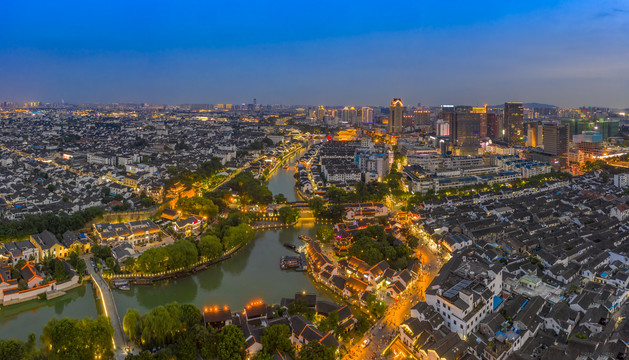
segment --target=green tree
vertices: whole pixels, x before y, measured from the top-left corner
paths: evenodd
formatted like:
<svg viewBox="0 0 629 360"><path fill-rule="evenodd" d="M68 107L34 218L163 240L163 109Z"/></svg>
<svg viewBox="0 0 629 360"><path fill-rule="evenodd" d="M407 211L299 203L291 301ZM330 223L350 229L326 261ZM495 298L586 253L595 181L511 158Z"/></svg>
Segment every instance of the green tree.
<svg viewBox="0 0 629 360"><path fill-rule="evenodd" d="M29 336L29 341L25 343L21 341L12 339L6 340L0 340L0 359L7 360L19 360L28 359L33 357L35 336L32 332Z"/></svg>
<svg viewBox="0 0 629 360"><path fill-rule="evenodd" d="M334 360L334 349L325 346L318 342L311 342L301 347L299 354L299 360Z"/></svg>
<svg viewBox="0 0 629 360"><path fill-rule="evenodd" d="M218 333L217 354L219 359L226 360L239 360L243 359L245 346L245 340L244 335L240 329L234 325L227 325Z"/></svg>
<svg viewBox="0 0 629 360"><path fill-rule="evenodd" d="M223 239L223 244L225 249L230 249L236 246L241 244L245 244L251 241L255 237L255 233L248 224L243 223L239 225L228 229L227 233Z"/></svg>
<svg viewBox="0 0 629 360"><path fill-rule="evenodd" d="M289 206L285 206L279 209L279 216L283 223L288 224L289 224L293 223L297 221L299 217L299 210L296 209Z"/></svg>
<svg viewBox="0 0 629 360"><path fill-rule="evenodd" d="M285 204L287 201L287 199L284 194L280 193L274 196L274 202L277 204Z"/></svg>
<svg viewBox="0 0 629 360"><path fill-rule="evenodd" d="M312 197L308 202L308 204L312 212L315 217L321 217L324 211L325 211L323 198L317 197Z"/></svg>
<svg viewBox="0 0 629 360"><path fill-rule="evenodd" d="M332 228L328 226L319 226L321 227L317 228L316 234L316 238L320 241L324 243L329 243L334 237L334 232Z"/></svg>
<svg viewBox="0 0 629 360"><path fill-rule="evenodd" d="M263 335L261 338L261 343L265 352L272 354L278 351L283 354L288 354L293 355L293 347L290 339L291 331L287 325L283 324L279 324L266 327Z"/></svg>
<svg viewBox="0 0 629 360"><path fill-rule="evenodd" d="M181 311L180 315L180 319L185 329L192 329L196 325L202 324L203 318L201 312L196 306L189 304L184 304L180 306Z"/></svg>
<svg viewBox="0 0 629 360"><path fill-rule="evenodd" d="M184 198L185 197L179 198L176 204L176 208L180 210L185 213L198 215L206 217L211 218L215 217L218 213L218 207L210 200L206 198L202 197L194 197Z"/></svg>
<svg viewBox="0 0 629 360"><path fill-rule="evenodd" d="M219 258L223 253L223 246L220 239L215 235L213 234L203 235L198 244L199 254L209 259Z"/></svg>
<svg viewBox="0 0 629 360"><path fill-rule="evenodd" d="M123 329L126 334L131 341L135 341L138 337L139 333L139 327L140 315L137 309L128 308L125 315L123 319Z"/></svg>
<svg viewBox="0 0 629 360"><path fill-rule="evenodd" d="M41 338L43 356L48 359L80 359L109 358L113 357L113 329L107 317L103 316L99 316L96 320L86 318L82 320L70 319L65 318L60 320L54 318L43 328Z"/></svg>

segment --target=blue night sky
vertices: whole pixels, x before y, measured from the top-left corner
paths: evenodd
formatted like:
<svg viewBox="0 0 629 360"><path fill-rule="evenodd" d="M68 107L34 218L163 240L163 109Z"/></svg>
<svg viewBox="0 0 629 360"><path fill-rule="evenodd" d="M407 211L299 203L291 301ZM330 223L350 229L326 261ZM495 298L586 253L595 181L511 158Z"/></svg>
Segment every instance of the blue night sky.
<svg viewBox="0 0 629 360"><path fill-rule="evenodd" d="M0 101L84 102L215 103L250 103L254 97L263 104L386 105L392 97L400 97L408 104L497 104L508 100L547 103L563 106L595 105L617 107L629 107L629 0L427 1L202 1L91 1L4 0L0 25Z"/></svg>

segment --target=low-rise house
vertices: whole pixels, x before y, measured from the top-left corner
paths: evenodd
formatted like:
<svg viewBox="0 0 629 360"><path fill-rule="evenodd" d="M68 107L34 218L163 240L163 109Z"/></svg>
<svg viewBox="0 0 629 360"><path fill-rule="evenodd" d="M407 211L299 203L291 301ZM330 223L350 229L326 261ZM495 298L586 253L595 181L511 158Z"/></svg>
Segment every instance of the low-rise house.
<svg viewBox="0 0 629 360"><path fill-rule="evenodd" d="M39 253L39 248L33 244L28 240L10 242L2 244L3 255L8 258L8 260L11 264L15 266L20 260L31 261L39 261L40 258Z"/></svg>
<svg viewBox="0 0 629 360"><path fill-rule="evenodd" d="M223 328L224 326L232 324L232 314L228 306L221 307L217 306L211 306L209 307L205 307L203 313L203 318L205 326L211 326L215 329L219 330Z"/></svg>
<svg viewBox="0 0 629 360"><path fill-rule="evenodd" d="M34 246L38 248L39 257L39 261L40 261L47 257L65 257L67 250L64 245L60 243L55 235L48 230L44 230L42 233L33 235L30 236L30 241Z"/></svg>
<svg viewBox="0 0 629 360"><path fill-rule="evenodd" d="M66 231L62 236L61 243L70 251L79 250L80 252L87 253L91 250L92 244L88 237L84 234L70 231Z"/></svg>
<svg viewBox="0 0 629 360"><path fill-rule="evenodd" d="M29 288L37 287L43 282L44 278L42 274L35 267L32 263L26 263L20 270L21 276L26 282Z"/></svg>

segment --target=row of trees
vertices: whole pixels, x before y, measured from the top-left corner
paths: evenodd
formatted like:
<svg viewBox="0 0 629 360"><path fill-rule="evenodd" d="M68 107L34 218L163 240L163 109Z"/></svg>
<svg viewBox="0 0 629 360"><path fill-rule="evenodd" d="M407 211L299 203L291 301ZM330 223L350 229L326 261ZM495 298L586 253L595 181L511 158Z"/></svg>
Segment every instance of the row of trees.
<svg viewBox="0 0 629 360"><path fill-rule="evenodd" d="M325 203L323 199L319 197L312 197L308 203L310 208L314 216L319 219L325 219L330 220L336 223L343 221L343 217L345 212L345 208L341 205L333 205L325 206Z"/></svg>
<svg viewBox="0 0 629 360"><path fill-rule="evenodd" d="M518 179L508 183L498 183L491 185L483 183L471 185L467 185L456 189L443 189L437 192L431 189L424 194L418 193L413 194L409 199L407 204L409 209L422 204L423 202L448 196L461 196L472 195L482 191L487 191L498 192L505 187L512 189L541 186L550 180L559 179L571 180L572 175L565 172L559 172L552 170L550 173L537 175L526 179Z"/></svg>
<svg viewBox="0 0 629 360"><path fill-rule="evenodd" d="M390 193L390 188L387 183L373 182L366 183L363 181L355 183L354 191L350 192L334 186L329 187L326 192L326 196L331 204L357 203L358 202L369 202L371 201L376 202L383 201L386 196Z"/></svg>
<svg viewBox="0 0 629 360"><path fill-rule="evenodd" d="M163 247L150 248L140 255L136 261L130 258L125 262L126 270L132 272L137 272L150 274L182 268L188 268L197 262L200 256L206 259L214 259L222 256L225 252L237 246L246 244L254 239L255 233L248 224L248 218L243 214L236 212L231 214L225 219L221 219L211 232L207 232L197 241L186 238ZM95 252L95 256L108 259L112 249L102 250L100 246Z"/></svg>
<svg viewBox="0 0 629 360"><path fill-rule="evenodd" d="M23 220L4 222L0 222L0 240L12 240L18 238L24 238L32 234L39 233L47 229L59 237L65 232L69 230L77 230L81 228L90 221L103 215L104 210L98 207L91 207L84 210L78 211L71 215L61 216L50 213L34 215L30 214L25 215Z"/></svg>
<svg viewBox="0 0 629 360"><path fill-rule="evenodd" d="M199 250L199 254L207 259L214 259L222 256L224 252L229 250L237 246L246 244L255 238L255 233L248 224L242 222L241 224L227 228L222 237L219 237L218 233L207 233L200 239L197 245Z"/></svg>
<svg viewBox="0 0 629 360"><path fill-rule="evenodd" d="M31 333L26 342L15 340L0 340L0 359L7 360L42 359L58 360L73 359L79 360L98 359L108 359L113 357L113 329L108 318L103 315L95 319L86 318L81 320L64 318L60 320L54 318L48 322L43 329L40 339L42 347L38 349L35 334Z"/></svg>
<svg viewBox="0 0 629 360"><path fill-rule="evenodd" d="M129 339L139 344L147 350L161 349L153 355L147 351L142 352L138 355L129 355L126 359L165 359L176 358L182 360L193 360L199 357L206 359L220 359L237 360L246 358L245 347L245 337L242 331L236 325L228 325L219 331L211 327L204 327L201 310L190 304L179 305L175 302L164 306L158 306L142 316L136 309L128 309L123 319L123 328ZM291 330L287 325L281 324L266 327L260 341L264 348L253 358L257 360L272 359L274 353L278 352L295 358L296 352L290 340ZM303 347L299 354L298 359L311 360L331 360L335 358L333 350L317 343Z"/></svg>
<svg viewBox="0 0 629 360"><path fill-rule="evenodd" d="M385 233L383 226L373 225L366 229L357 231L353 236L353 243L349 250L349 255L359 258L371 265L373 265L384 260L393 268L398 269L404 269L408 264L408 260L411 258L412 252L408 247L398 243L399 241L394 237Z"/></svg>
<svg viewBox="0 0 629 360"><path fill-rule="evenodd" d="M186 239L183 239L162 247L157 247L151 248L142 253L133 266L133 269L128 270L151 274L166 271L189 267L198 261L198 250L194 243Z"/></svg>

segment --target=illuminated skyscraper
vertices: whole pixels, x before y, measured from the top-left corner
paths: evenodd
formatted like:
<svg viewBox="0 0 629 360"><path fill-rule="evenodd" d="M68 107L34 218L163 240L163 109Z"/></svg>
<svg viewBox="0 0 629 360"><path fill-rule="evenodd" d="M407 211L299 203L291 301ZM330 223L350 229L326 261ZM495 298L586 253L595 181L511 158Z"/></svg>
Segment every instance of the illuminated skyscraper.
<svg viewBox="0 0 629 360"><path fill-rule="evenodd" d="M520 102L506 102L504 106L504 121L507 141L510 146L517 145L524 145L524 135L523 112L523 104Z"/></svg>
<svg viewBox="0 0 629 360"><path fill-rule="evenodd" d="M403 116L404 106L400 98L393 98L390 107L390 116L388 126L388 130L389 134L395 134L393 135L401 134L402 130Z"/></svg>
<svg viewBox="0 0 629 360"><path fill-rule="evenodd" d="M323 121L326 113L326 111L323 105L319 105L316 112L316 116L317 120L322 121Z"/></svg>
<svg viewBox="0 0 629 360"><path fill-rule="evenodd" d="M372 123L373 121L373 109L369 107L362 107L361 112L361 117L362 123Z"/></svg>

